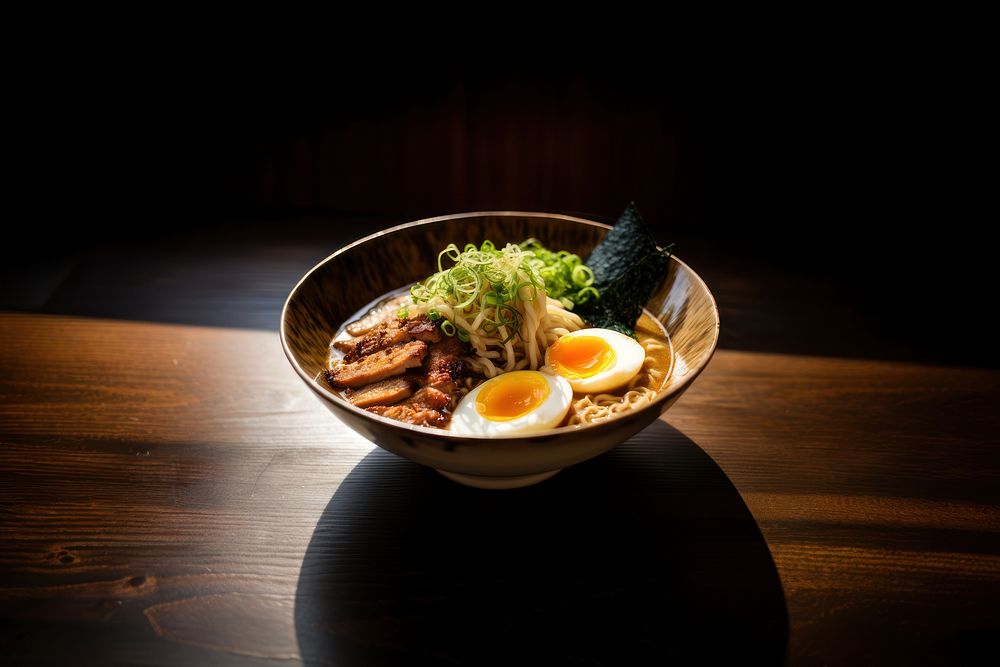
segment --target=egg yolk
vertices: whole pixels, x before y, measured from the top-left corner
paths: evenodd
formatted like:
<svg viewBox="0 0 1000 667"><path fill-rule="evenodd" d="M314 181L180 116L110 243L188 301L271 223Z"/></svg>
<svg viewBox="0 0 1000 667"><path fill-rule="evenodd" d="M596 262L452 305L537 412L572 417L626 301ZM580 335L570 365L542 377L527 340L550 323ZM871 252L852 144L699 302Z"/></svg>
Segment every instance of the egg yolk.
<svg viewBox="0 0 1000 667"><path fill-rule="evenodd" d="M548 397L550 391L548 382L536 372L514 371L502 375L482 389L476 398L476 409L481 416L492 421L509 421L525 415L540 406Z"/></svg>
<svg viewBox="0 0 1000 667"><path fill-rule="evenodd" d="M615 358L615 352L605 339L597 336L567 336L556 341L550 349L549 361L555 371L562 376L570 378L584 378L591 377L604 370L611 365Z"/></svg>

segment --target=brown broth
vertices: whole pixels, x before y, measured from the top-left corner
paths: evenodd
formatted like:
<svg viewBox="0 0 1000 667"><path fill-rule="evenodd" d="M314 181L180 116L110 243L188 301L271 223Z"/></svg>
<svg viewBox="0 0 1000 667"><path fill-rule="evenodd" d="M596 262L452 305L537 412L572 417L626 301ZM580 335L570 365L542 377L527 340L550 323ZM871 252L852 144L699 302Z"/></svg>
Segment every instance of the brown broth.
<svg viewBox="0 0 1000 667"><path fill-rule="evenodd" d="M649 340L653 340L665 346L666 350L661 354L647 353L646 357L648 366L663 373L663 381L656 386L648 386L654 391L659 392L669 383L673 367L674 356L670 339L662 323L658 320L647 310L644 309L636 324L635 331L638 341L642 344Z"/></svg>

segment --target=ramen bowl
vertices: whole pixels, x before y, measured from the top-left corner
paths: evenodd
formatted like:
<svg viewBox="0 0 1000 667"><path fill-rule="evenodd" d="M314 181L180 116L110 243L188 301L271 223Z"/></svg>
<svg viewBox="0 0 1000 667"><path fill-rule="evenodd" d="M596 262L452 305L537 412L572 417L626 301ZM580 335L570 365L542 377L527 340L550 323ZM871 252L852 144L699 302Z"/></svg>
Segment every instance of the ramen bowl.
<svg viewBox="0 0 1000 667"><path fill-rule="evenodd" d="M409 460L433 468L454 481L474 487L499 489L525 486L543 481L567 466L595 457L622 443L654 421L680 397L709 362L717 346L720 322L716 302L703 280L681 260L672 256L666 276L644 307L664 326L672 346L673 368L669 378L651 402L606 421L585 426L565 426L535 433L490 437L459 435L443 429L412 425L373 414L350 403L329 386L321 374L328 364L330 342L337 332L363 306L435 272L438 252L452 242L461 246L489 239L499 245L535 237L549 249L566 250L586 258L611 227L594 221L557 214L506 211L468 213L423 219L382 231L343 247L312 268L293 288L282 310L279 336L289 362L307 386L338 419L371 442Z"/></svg>

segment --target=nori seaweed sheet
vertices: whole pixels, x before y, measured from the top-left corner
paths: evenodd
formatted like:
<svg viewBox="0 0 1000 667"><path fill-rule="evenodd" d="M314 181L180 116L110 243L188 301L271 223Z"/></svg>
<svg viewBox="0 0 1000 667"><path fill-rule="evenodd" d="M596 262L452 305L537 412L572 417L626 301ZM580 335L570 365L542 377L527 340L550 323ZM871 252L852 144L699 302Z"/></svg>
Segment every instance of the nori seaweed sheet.
<svg viewBox="0 0 1000 667"><path fill-rule="evenodd" d="M593 270L595 277L594 285L600 296L578 305L575 310L591 326L615 330L634 337L634 326L640 316L644 305L666 275L673 244L660 250L634 204L630 202L616 224L586 260L585 264Z"/></svg>

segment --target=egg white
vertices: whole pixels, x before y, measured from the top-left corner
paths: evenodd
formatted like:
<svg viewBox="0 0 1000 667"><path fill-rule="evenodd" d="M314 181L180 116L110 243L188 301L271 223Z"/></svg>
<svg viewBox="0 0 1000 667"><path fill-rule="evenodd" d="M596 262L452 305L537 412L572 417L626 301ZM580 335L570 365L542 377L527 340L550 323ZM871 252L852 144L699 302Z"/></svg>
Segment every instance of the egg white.
<svg viewBox="0 0 1000 667"><path fill-rule="evenodd" d="M598 328L589 328L575 331L560 337L560 341L581 336L596 336L607 342L616 355L609 367L589 377L566 377L573 390L578 393L599 393L613 390L626 384L639 372L645 360L646 352L642 345L632 338L616 331ZM545 365L558 375L558 371L551 363L551 346L546 350Z"/></svg>
<svg viewBox="0 0 1000 667"><path fill-rule="evenodd" d="M500 380L503 376L502 374L479 385L462 398L452 415L449 431L459 434L485 436L535 432L556 427L561 423L568 411L572 401L573 391L567 379L537 371L521 371L538 374L548 383L549 394L543 402L529 413L508 421L493 421L479 414L476 405L478 395L485 387Z"/></svg>

